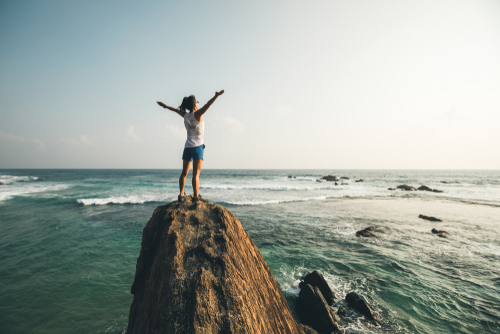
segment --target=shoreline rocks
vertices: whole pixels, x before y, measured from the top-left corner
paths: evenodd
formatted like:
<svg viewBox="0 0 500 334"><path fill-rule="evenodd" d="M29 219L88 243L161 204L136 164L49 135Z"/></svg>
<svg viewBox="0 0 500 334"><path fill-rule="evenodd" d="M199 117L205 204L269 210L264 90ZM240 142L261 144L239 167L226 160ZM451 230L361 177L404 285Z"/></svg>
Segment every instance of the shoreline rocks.
<svg viewBox="0 0 500 334"><path fill-rule="evenodd" d="M325 180L329 182L333 182L338 181L340 180L335 176L329 175L328 176L324 176L320 179L323 180Z"/></svg>
<svg viewBox="0 0 500 334"><path fill-rule="evenodd" d="M413 186L405 185L400 185L395 188L398 189L399 189L407 191L416 191L416 190Z"/></svg>
<svg viewBox="0 0 500 334"><path fill-rule="evenodd" d="M437 234L438 236L443 238L447 238L448 234L448 232L443 230L438 230L434 228L430 231L434 234Z"/></svg>
<svg viewBox="0 0 500 334"><path fill-rule="evenodd" d="M300 290L297 302L299 315L306 325L310 326L316 331L324 333L330 333L333 331L338 331L339 329L335 315L323 296L319 288L315 286L314 287L308 284L304 284Z"/></svg>
<svg viewBox="0 0 500 334"><path fill-rule="evenodd" d="M127 334L170 333L283 333L296 334L303 333L294 319L280 287L273 276L262 255L248 234L230 211L218 205L203 200L195 201L190 197L186 201L167 204L157 208L143 231L141 250L137 263L135 278L131 290L134 296L130 309L129 320Z"/></svg>
<svg viewBox="0 0 500 334"><path fill-rule="evenodd" d="M314 287L318 287L320 291L325 299L328 305L333 305L335 298L333 293L328 284L322 275L317 271L309 272L304 276L299 284L300 289L305 285L308 284Z"/></svg>
<svg viewBox="0 0 500 334"><path fill-rule="evenodd" d="M356 233L356 237L369 237L375 238L379 237L375 234L373 232L377 230L376 227L372 226L370 226L362 230L357 231Z"/></svg>

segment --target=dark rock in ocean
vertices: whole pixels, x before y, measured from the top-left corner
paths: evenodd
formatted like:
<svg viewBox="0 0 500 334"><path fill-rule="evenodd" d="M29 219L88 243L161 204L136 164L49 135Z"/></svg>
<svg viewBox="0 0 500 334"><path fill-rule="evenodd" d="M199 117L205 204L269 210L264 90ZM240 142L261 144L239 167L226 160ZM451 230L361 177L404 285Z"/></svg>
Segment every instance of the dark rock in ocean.
<svg viewBox="0 0 500 334"><path fill-rule="evenodd" d="M373 233L373 232L377 230L375 227L371 226L361 230L357 231L356 234L357 237L378 237L377 235Z"/></svg>
<svg viewBox="0 0 500 334"><path fill-rule="evenodd" d="M372 320L377 321L376 317L371 309L364 299L354 292L351 292L346 295L345 299L350 306L362 314L368 319Z"/></svg>
<svg viewBox="0 0 500 334"><path fill-rule="evenodd" d="M358 179L360 180L355 180L355 182L364 182L364 180L362 179Z"/></svg>
<svg viewBox="0 0 500 334"><path fill-rule="evenodd" d="M344 179L349 180L349 177L344 176L339 179Z"/></svg>
<svg viewBox="0 0 500 334"><path fill-rule="evenodd" d="M291 175L288 175L288 178L291 178L296 179L296 177Z"/></svg>
<svg viewBox="0 0 500 334"><path fill-rule="evenodd" d="M422 219L431 221L436 222L441 222L443 221L439 219L431 216L427 216L420 214L419 217L420 218Z"/></svg>
<svg viewBox="0 0 500 334"><path fill-rule="evenodd" d="M300 317L306 325L310 326L315 330L322 333L330 333L338 330L338 327L335 315L333 311L327 303L318 287L313 287L306 283L301 289L297 302L297 306Z"/></svg>
<svg viewBox="0 0 500 334"><path fill-rule="evenodd" d="M301 334L317 334L319 333L310 327L306 325L300 324L298 324L298 327Z"/></svg>
<svg viewBox="0 0 500 334"><path fill-rule="evenodd" d="M0 185L4 185L4 183L0 182Z"/></svg>
<svg viewBox="0 0 500 334"><path fill-rule="evenodd" d="M338 185L337 181L336 183L335 181L335 185Z"/></svg>
<svg viewBox="0 0 500 334"><path fill-rule="evenodd" d="M432 189L424 185L423 185L418 188L417 189L417 190L422 191L433 191Z"/></svg>
<svg viewBox="0 0 500 334"><path fill-rule="evenodd" d="M334 181L338 181L338 178L335 176L330 175L326 176L323 176L321 179L332 182Z"/></svg>
<svg viewBox="0 0 500 334"><path fill-rule="evenodd" d="M183 202L174 202L157 208L143 231L140 256L137 261L135 278L131 291L134 296L130 310L127 334L170 333L280 333L300 334L300 332L281 290L258 249L240 223L229 210L205 200L194 201L190 198Z"/></svg>
<svg viewBox="0 0 500 334"><path fill-rule="evenodd" d="M434 228L430 231L435 234L436 234L440 237L447 238L448 232L443 230L437 230Z"/></svg>
<svg viewBox="0 0 500 334"><path fill-rule="evenodd" d="M392 188L388 188L389 191L394 191L396 189Z"/></svg>
<svg viewBox="0 0 500 334"><path fill-rule="evenodd" d="M413 191L417 190L412 186L404 185L400 185L396 188L399 189L407 191Z"/></svg>
<svg viewBox="0 0 500 334"><path fill-rule="evenodd" d="M337 310L337 314L340 316L344 316L346 315L346 311L342 308L340 308Z"/></svg>
<svg viewBox="0 0 500 334"><path fill-rule="evenodd" d="M350 185L347 183L341 183L341 185Z"/></svg>
<svg viewBox="0 0 500 334"><path fill-rule="evenodd" d="M313 271L307 273L302 279L302 280L298 286L302 288L305 284L309 284L313 287L318 287L326 301L328 305L332 305L335 300L334 295L328 284L322 275L317 271Z"/></svg>
<svg viewBox="0 0 500 334"><path fill-rule="evenodd" d="M441 190L435 189L431 190L436 193L443 193L443 191Z"/></svg>
<svg viewBox="0 0 500 334"><path fill-rule="evenodd" d="M321 184L322 181L318 179L317 178L316 182L320 182Z"/></svg>

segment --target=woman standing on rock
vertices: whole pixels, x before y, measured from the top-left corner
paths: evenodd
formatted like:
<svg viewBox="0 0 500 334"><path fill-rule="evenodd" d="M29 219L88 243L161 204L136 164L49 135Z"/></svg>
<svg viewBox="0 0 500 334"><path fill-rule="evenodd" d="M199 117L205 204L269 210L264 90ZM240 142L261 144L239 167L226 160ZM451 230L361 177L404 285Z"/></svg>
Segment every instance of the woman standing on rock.
<svg viewBox="0 0 500 334"><path fill-rule="evenodd" d="M204 132L204 124L203 115L217 98L224 93L224 89L215 93L215 96L206 103L202 108L198 109L198 102L194 95L184 98L181 105L178 109L165 105L163 102L157 101L159 105L175 112L184 118L184 122L187 132L187 138L182 158L183 162L183 167L179 182L180 193L178 197L179 202L188 199L184 191L185 183L191 164L193 160L193 170L192 185L194 193L194 200L202 199L199 193L199 177L202 166L205 145L203 140Z"/></svg>

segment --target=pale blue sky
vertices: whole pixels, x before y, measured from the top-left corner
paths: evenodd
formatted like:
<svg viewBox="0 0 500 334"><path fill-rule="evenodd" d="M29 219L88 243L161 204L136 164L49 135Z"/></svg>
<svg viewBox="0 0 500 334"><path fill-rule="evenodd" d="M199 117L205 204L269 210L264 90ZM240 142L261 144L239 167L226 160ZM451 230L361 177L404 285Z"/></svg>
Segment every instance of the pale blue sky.
<svg viewBox="0 0 500 334"><path fill-rule="evenodd" d="M225 1L161 1L156 2L104 1L0 1L0 168L180 168L185 134L180 116L156 106L156 100L178 107L183 97L194 93L202 105L219 89L227 90L205 114L205 168L459 168L500 169L500 1L469 1Z"/></svg>

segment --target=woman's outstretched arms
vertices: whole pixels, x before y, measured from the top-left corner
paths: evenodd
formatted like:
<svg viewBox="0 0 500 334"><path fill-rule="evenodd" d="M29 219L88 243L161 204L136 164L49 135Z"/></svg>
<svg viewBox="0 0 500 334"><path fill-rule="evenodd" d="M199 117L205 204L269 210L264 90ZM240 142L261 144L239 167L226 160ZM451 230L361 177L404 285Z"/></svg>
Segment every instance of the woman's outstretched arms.
<svg viewBox="0 0 500 334"><path fill-rule="evenodd" d="M163 103L164 102L157 101L157 104L163 107L164 108L168 109L175 112L181 116L182 117L184 117L184 113L178 109L176 108L170 107Z"/></svg>
<svg viewBox="0 0 500 334"><path fill-rule="evenodd" d="M214 97L207 102L204 106L196 111L194 116L196 120L200 121L201 118L203 114L204 114L217 98L219 96L223 94L224 93L224 89L220 91L215 93Z"/></svg>

